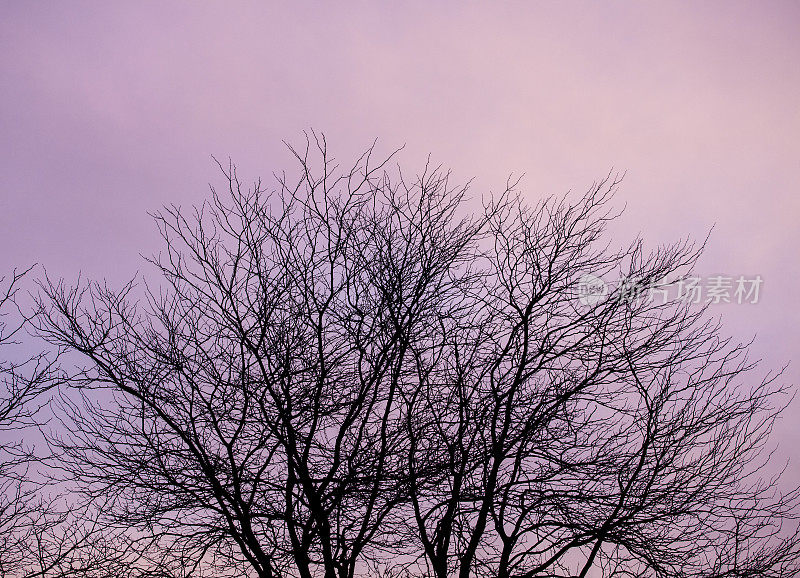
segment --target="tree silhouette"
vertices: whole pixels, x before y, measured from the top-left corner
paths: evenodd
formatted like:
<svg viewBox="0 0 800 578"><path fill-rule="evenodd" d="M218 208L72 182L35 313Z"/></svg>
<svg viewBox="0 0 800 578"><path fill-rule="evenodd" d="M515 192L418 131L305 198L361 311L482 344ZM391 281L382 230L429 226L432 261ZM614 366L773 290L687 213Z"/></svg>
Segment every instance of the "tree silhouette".
<svg viewBox="0 0 800 578"><path fill-rule="evenodd" d="M175 205L155 214L165 251L151 260L162 281L113 290L100 283L43 282L37 330L52 343L83 355L86 363L69 381L75 390L62 398L64 429L51 440L87 497L102 501L105 524L126 534L126 547L171 575L351 578L355 576L791 576L798 571L797 491L780 495L776 479L763 479L768 434L788 392L773 375L757 380L745 346L723 339L703 309L678 301L660 303L629 292L630 283L590 301L579 299L582 275L615 276L645 288L689 272L700 252L687 242L645 253L640 239L615 252L604 240L605 227L616 215L608 204L618 181L603 179L577 200L550 198L530 207L515 191L515 182L470 215L466 187L452 185L449 173L430 165L412 182L390 165L393 155L374 163L372 147L348 171L337 168L322 137L315 135L295 154L301 171L294 182L282 173L275 191L242 185L233 166L221 166L229 188L188 214Z"/></svg>
<svg viewBox="0 0 800 578"><path fill-rule="evenodd" d="M18 568L20 561L30 549L28 540L39 517L40 505L37 492L37 484L28 473L37 462L37 457L18 437L19 433L35 424L34 418L40 407L40 395L52 386L48 374L50 365L43 356L36 356L16 361L5 357L9 347L17 344L16 338L23 329L25 322L24 316L19 315L16 321L8 322L9 316L17 313L15 299L22 279L31 269L20 272L15 270L9 279L0 277L0 344L4 356L0 360L0 442L0 574L4 575Z"/></svg>
<svg viewBox="0 0 800 578"><path fill-rule="evenodd" d="M92 518L75 504L66 507L47 479L50 455L36 451L32 441L42 420L42 407L47 404L48 393L58 384L60 376L57 366L57 356L25 353L26 348L20 345L28 320L16 301L24 280L33 267L21 271L16 270L8 277L0 278L0 414L0 577L21 576L28 578L61 575L65 567L86 569L89 558L96 558L96 550L87 558L92 533Z"/></svg>

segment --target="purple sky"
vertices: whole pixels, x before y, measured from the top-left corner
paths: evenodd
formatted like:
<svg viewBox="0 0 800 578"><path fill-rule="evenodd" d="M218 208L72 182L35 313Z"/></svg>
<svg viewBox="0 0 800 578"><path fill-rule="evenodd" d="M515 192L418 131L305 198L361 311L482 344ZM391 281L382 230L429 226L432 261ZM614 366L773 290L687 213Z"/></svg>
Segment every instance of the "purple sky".
<svg viewBox="0 0 800 578"><path fill-rule="evenodd" d="M627 208L618 230L628 236L641 232L652 245L691 235L700 239L716 224L702 267L703 272L764 277L760 304L716 306L729 332L743 339L759 334L754 353L775 368L794 358L786 379L800 385L798 248L800 241L800 6L797 2L640 3L624 2L461 4L406 2L399 9L384 3L351 2L347 7L281 4L177 3L42 3L3 2L0 17L0 272L39 261L54 275L127 278L143 267L138 255L158 249L154 226L145 212L171 202L188 205L205 199L209 182L221 183L210 155L233 160L247 180L293 166L280 139L300 143L303 128L325 131L334 154L345 163L377 136L382 152L407 144L399 159L408 172L420 168L429 152L462 180L475 177L474 194L502 188L509 173L527 173L521 188L532 201L548 193L581 192L612 168L628 171L616 201ZM778 427L782 457L791 456L800 442L800 399ZM800 457L790 467L789 478L800 483Z"/></svg>

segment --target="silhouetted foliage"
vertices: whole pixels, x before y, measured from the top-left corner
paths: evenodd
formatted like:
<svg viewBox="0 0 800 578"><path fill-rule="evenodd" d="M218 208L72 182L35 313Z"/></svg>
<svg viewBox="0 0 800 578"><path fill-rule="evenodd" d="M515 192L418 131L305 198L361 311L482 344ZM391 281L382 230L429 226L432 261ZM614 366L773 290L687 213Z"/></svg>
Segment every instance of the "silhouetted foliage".
<svg viewBox="0 0 800 578"><path fill-rule="evenodd" d="M169 575L250 575L262 577L467 576L791 576L798 571L797 492L781 495L774 480L762 480L767 435L787 396L773 376L758 380L742 346L723 339L702 308L685 303L632 298L623 286L591 304L578 300L579 281L584 273L634 280L643 287L688 273L700 252L687 242L645 253L641 241L612 251L603 237L617 180L605 179L576 200L551 198L529 206L515 191L515 182L471 214L466 187L454 186L447 172L429 166L412 182L369 149L351 170L340 171L328 154L324 139L314 135L304 150L294 151L302 169L296 182L279 175L277 190L242 186L233 166L221 167L229 187L189 214L174 205L155 215L165 250L150 261L162 275L160 285L129 285L118 291L97 283L44 282L37 330L52 343L83 355L87 364L69 380L74 392L61 397L65 427L55 439L65 467L90 499L102 501L105 528L116 528L127 550Z"/></svg>

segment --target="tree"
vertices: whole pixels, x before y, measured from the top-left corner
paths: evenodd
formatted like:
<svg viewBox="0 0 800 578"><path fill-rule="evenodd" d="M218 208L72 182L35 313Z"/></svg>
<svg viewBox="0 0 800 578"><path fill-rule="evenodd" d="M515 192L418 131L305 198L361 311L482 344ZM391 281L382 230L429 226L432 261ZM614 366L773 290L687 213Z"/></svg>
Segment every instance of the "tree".
<svg viewBox="0 0 800 578"><path fill-rule="evenodd" d="M36 449L34 441L42 441L40 429L47 423L50 395L64 379L59 366L59 352L51 356L44 352L30 353L31 344L23 339L30 318L24 313L17 298L33 267L21 271L14 270L9 278L0 278L0 428L0 578L96 578L153 576L154 568L163 577L171 576L169 563L146 558L147 551L140 548L141 540L132 540L128 533L101 522L102 501L82 501L55 475L59 468L58 456Z"/></svg>
<svg viewBox="0 0 800 578"><path fill-rule="evenodd" d="M798 571L797 490L780 495L777 479L763 479L768 434L790 391L772 375L757 380L745 346L726 340L704 311L681 301L659 303L630 291L687 274L701 251L687 242L645 253L640 239L615 252L603 240L617 179L604 179L577 200L551 198L528 207L510 181L503 193L484 202L481 213L467 214L467 187L452 186L449 173L430 166L412 182L369 149L350 170L340 171L328 154L324 137L313 136L296 155L300 169L296 182L281 174L276 191L242 185L233 166L220 166L229 187L189 215L174 205L155 215L165 251L150 260L162 278L159 285L130 283L118 291L99 283L42 282L37 331L52 343L83 355L86 362L70 381L75 393L63 399L65 429L52 440L88 498L103 500L105 522L128 533L128 544L175 573L271 577L438 576L667 576L792 576ZM579 300L581 277L589 273L628 281L599 299Z"/></svg>
<svg viewBox="0 0 800 578"><path fill-rule="evenodd" d="M49 375L50 365L43 356L39 355L16 361L0 359L0 432L2 438L0 442L0 575L5 575L16 568L29 549L27 542L40 510L36 484L27 473L38 461L37 457L17 437L17 433L35 424L34 418L40 408L39 399L51 386ZM8 281L5 277L0 278L0 343L5 354L9 347L18 343L15 339L23 329L26 320L21 316L17 322L8 323L9 312L16 304L15 299L21 280L31 269L20 272L15 270Z"/></svg>
<svg viewBox="0 0 800 578"><path fill-rule="evenodd" d="M27 354L19 341L29 319L22 312L16 301L21 285L33 267L21 271L14 270L9 278L0 278L0 348L4 356L0 359L0 463L0 576L36 576L55 575L62 564L75 562L73 555L78 547L87 544L86 523L75 522L74 512L59 507L58 498L51 494L46 476L47 456L37 453L27 434L35 433L40 423L41 410L47 402L47 395L58 383L57 357L48 357L45 353Z"/></svg>

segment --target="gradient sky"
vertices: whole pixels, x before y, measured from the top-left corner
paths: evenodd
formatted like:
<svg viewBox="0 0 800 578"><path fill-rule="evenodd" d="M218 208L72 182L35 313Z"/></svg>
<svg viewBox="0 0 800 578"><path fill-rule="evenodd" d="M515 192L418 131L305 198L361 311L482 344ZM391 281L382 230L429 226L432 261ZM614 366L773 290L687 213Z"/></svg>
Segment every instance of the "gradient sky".
<svg viewBox="0 0 800 578"><path fill-rule="evenodd" d="M798 264L800 201L800 2L636 2L438 3L420 2L347 4L152 2L4 2L0 8L0 271L39 262L52 274L74 279L79 269L91 278L127 279L144 267L138 253L151 254L160 246L148 213L166 203L193 204L205 199L209 184L222 182L210 155L234 160L246 181L294 167L281 141L301 143L304 128L325 132L332 152L345 164L377 137L380 152L406 144L399 160L408 172L420 169L427 155L453 169L456 179L474 178L474 195L503 188L507 175L525 173L521 191L533 201L546 194L583 191L613 168L627 173L615 202L628 207L617 228L621 241L640 232L651 245L690 236L702 239L714 225L702 272L764 277L760 304L716 306L728 332L743 340L758 334L753 353L774 369L794 358L785 379L800 385L800 268ZM800 399L795 401L776 432L784 459L800 448ZM800 455L790 465L789 478L800 484Z"/></svg>

